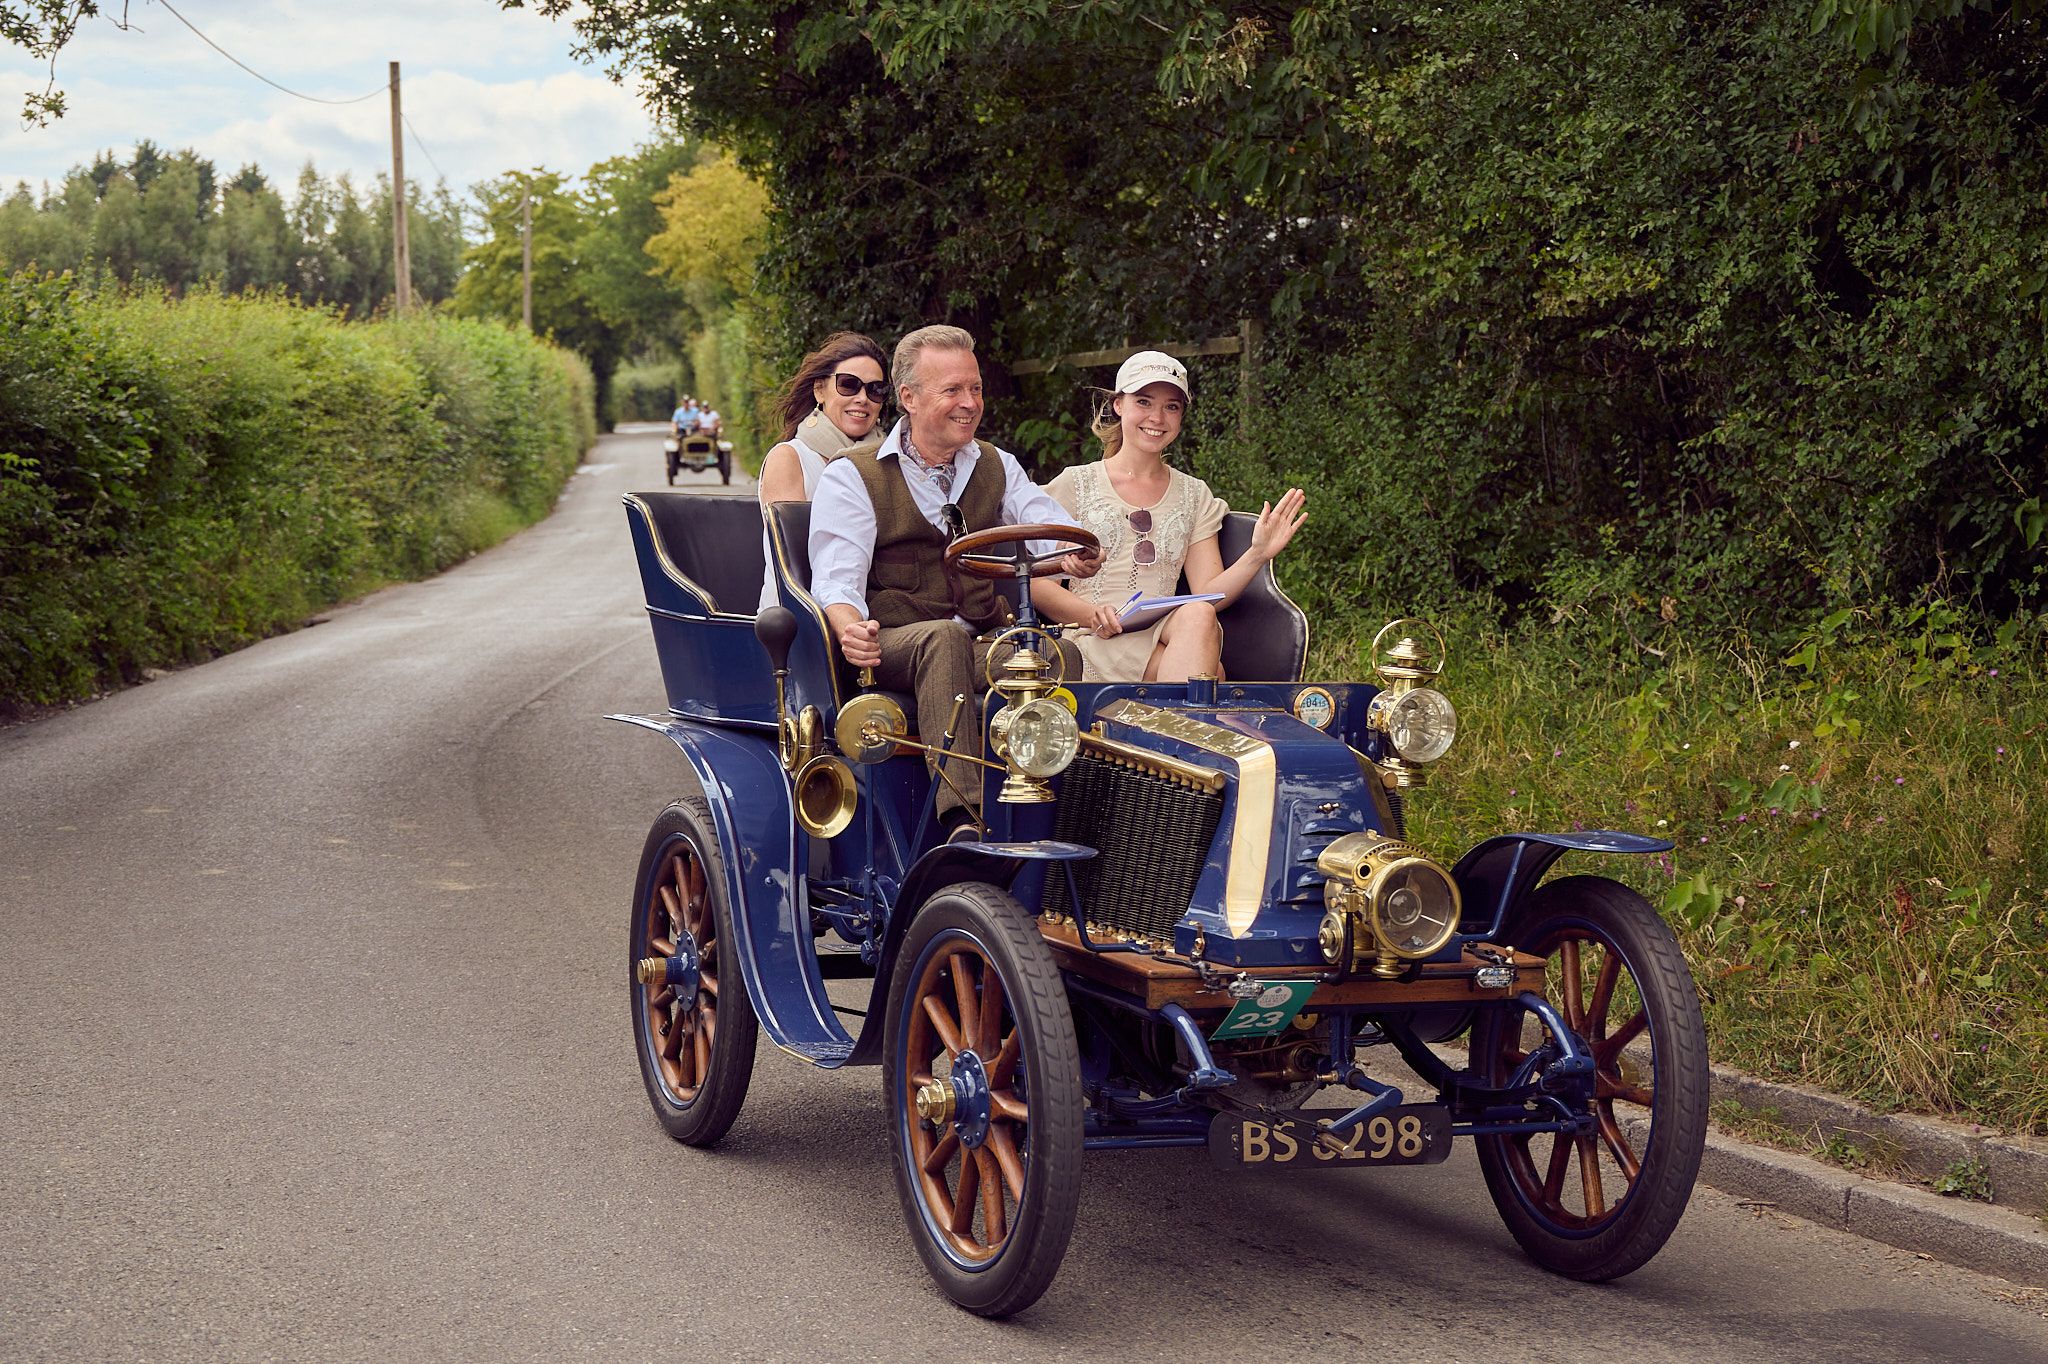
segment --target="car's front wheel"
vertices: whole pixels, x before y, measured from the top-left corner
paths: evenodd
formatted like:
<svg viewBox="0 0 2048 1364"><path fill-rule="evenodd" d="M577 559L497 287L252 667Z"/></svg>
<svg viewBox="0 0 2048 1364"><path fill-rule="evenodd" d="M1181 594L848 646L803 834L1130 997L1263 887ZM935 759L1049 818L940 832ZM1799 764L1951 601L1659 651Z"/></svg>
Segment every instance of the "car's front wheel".
<svg viewBox="0 0 2048 1364"><path fill-rule="evenodd" d="M884 1074L898 1191L910 1231L930 1272L953 1301L982 1316L1002 1317L1031 1305L1048 1287L1062 1260L1077 1215L1082 1148L1082 1106L1078 1046L1062 979L1030 912L1004 890L984 883L961 883L942 890L920 908L902 943L890 992Z"/></svg>
<svg viewBox="0 0 2048 1364"><path fill-rule="evenodd" d="M1591 1048L1595 1065L1594 1130L1587 1135L1551 1134L1481 1136L1475 1143L1491 1196L1511 1233L1532 1259L1554 1272L1585 1281L1609 1281L1639 1268L1660 1250L1681 1219L1696 1179L1704 1146L1709 1084L1705 1030L1693 980L1675 936L1645 899L1613 880L1587 876L1548 882L1532 894L1506 935L1519 950L1547 958L1545 994L1571 1030ZM1502 1083L1544 1038L1535 1018L1519 1008L1483 1010L1473 1030L1472 1061L1477 1073Z"/></svg>

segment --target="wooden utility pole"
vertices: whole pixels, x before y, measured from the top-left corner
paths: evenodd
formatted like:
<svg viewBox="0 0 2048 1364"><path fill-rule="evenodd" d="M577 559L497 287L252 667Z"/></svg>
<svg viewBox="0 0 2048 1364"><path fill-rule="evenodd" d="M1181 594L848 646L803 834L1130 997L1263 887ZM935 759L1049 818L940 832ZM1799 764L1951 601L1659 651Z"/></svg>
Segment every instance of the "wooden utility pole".
<svg viewBox="0 0 2048 1364"><path fill-rule="evenodd" d="M522 193L522 318L525 329L530 333L533 329L532 284L532 202L529 188Z"/></svg>
<svg viewBox="0 0 2048 1364"><path fill-rule="evenodd" d="M403 122L400 87L400 63L394 60L389 63L392 149L393 260L396 292L395 310L401 314L411 307L410 266L406 184L403 159Z"/></svg>

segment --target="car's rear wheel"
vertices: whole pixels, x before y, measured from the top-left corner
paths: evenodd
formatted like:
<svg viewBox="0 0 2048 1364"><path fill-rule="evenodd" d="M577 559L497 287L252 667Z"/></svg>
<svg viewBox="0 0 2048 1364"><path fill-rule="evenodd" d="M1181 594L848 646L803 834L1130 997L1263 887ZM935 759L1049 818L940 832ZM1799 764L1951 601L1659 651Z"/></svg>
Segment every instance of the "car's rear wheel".
<svg viewBox="0 0 2048 1364"><path fill-rule="evenodd" d="M714 823L702 800L693 797L667 807L649 832L637 877L629 934L630 1002L638 1057L646 1091L659 1121L671 1137L690 1145L709 1145L723 1136L739 1113L751 1076L759 1027L734 957L737 951Z"/></svg>
<svg viewBox="0 0 2048 1364"><path fill-rule="evenodd" d="M1078 1208L1083 1135L1078 1045L1061 977L1030 913L1002 889L979 882L948 886L920 908L899 953L890 993L884 1075L897 1184L908 1227L930 1272L953 1301L979 1315L999 1317L1027 1308L1047 1289L1063 1258Z"/></svg>
<svg viewBox="0 0 2048 1364"><path fill-rule="evenodd" d="M1492 1198L1511 1233L1532 1258L1552 1271L1584 1281L1605 1281L1629 1273L1657 1254L1680 1220L1695 1182L1704 1144L1709 1082L1705 1032L1694 984L1675 936L1642 896L1604 877L1573 877L1546 884L1533 893L1506 935L1519 950L1548 958L1545 993L1571 1030L1590 1046L1595 1062L1594 1133L1478 1137L1477 1150ZM1518 1008L1482 1010L1473 1031L1472 1062L1479 1074L1504 1082L1544 1035L1533 1016Z"/></svg>

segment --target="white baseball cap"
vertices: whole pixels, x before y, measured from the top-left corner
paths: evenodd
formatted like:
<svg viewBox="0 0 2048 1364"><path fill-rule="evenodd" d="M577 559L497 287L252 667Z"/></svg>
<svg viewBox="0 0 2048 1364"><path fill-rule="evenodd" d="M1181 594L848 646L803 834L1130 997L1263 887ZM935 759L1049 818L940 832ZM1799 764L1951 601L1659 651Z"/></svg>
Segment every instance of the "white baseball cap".
<svg viewBox="0 0 2048 1364"><path fill-rule="evenodd" d="M1124 361L1117 372L1113 391L1120 394L1138 392L1152 383L1165 382L1178 387L1186 398L1192 398L1186 367L1173 357L1156 350L1144 350L1134 354Z"/></svg>

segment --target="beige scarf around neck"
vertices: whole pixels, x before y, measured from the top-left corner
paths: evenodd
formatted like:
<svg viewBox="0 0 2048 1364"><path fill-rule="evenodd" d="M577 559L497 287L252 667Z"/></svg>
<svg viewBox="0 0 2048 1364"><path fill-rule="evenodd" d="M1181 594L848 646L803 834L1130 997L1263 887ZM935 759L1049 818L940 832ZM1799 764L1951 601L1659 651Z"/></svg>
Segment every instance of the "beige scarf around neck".
<svg viewBox="0 0 2048 1364"><path fill-rule="evenodd" d="M859 442L849 437L832 422L820 406L801 421L794 435L827 460Z"/></svg>

